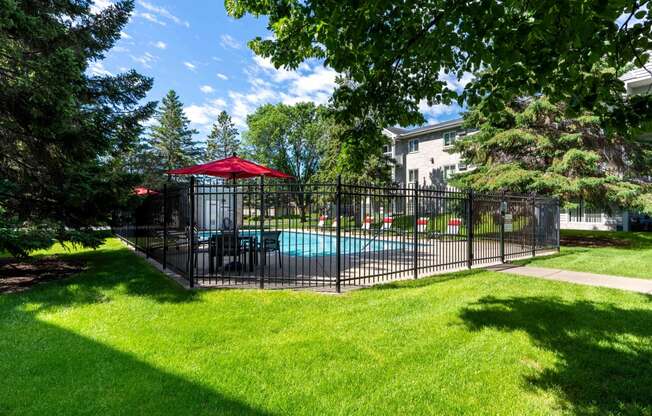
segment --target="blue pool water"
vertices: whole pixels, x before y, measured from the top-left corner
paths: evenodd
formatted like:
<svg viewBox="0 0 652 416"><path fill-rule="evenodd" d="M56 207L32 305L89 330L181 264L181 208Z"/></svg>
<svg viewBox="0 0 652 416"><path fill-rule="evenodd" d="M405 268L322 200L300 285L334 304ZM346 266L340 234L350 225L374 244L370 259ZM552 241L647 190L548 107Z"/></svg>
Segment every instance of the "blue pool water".
<svg viewBox="0 0 652 416"><path fill-rule="evenodd" d="M330 256L336 254L336 237L329 235L291 231L283 231L280 236L281 252L285 255L306 257L315 256ZM394 250L404 248L409 248L410 244L397 241L392 241L384 240L379 237L377 239L350 237L341 237L341 253L343 254L389 250ZM252 230L239 230L239 236L252 236L258 238L261 232ZM200 238L208 238L214 232L199 232Z"/></svg>

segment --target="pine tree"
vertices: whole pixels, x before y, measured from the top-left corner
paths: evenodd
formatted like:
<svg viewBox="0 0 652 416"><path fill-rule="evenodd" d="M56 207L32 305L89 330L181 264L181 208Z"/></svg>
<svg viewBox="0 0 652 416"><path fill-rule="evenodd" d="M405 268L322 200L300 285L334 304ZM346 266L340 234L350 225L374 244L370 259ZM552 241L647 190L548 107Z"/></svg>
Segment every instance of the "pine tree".
<svg viewBox="0 0 652 416"><path fill-rule="evenodd" d="M100 62L119 38L122 29L127 23L134 6L133 0L117 1L96 13L91 10L89 1L60 1L33 0L29 1L0 1L0 252L5 250L15 255L26 256L32 249L47 247L54 242L70 241L95 247L102 241L92 227L110 222L112 213L126 202L138 178L122 169L115 156L130 150L143 131L143 121L151 117L156 104L144 102L153 80L132 70L117 74L90 74L89 65Z"/></svg>
<svg viewBox="0 0 652 416"><path fill-rule="evenodd" d="M197 131L189 127L190 123L183 110L183 105L178 96L174 90L170 90L163 99L161 107L157 112L156 118L157 124L151 129L151 145L158 161L159 167L162 171L173 169L189 165L198 161L200 153L200 150L193 141L193 136Z"/></svg>
<svg viewBox="0 0 652 416"><path fill-rule="evenodd" d="M601 128L601 120L593 114L586 112L574 118L566 117L563 105L551 103L544 97L525 99L518 99L489 119L473 108L465 117L467 126L478 128L478 132L456 143L455 151L461 152L466 161L477 168L454 179L454 184L459 187L487 191L535 192L556 195L567 207L582 200L597 208L608 210L615 207L635 209L652 213L652 184L644 179L652 176L652 142L641 136L637 127L621 133Z"/></svg>
<svg viewBox="0 0 652 416"><path fill-rule="evenodd" d="M228 113L222 111L219 115L216 122L213 126L211 132L207 138L205 157L206 162L224 158L230 156L239 151L240 143L238 136L238 132Z"/></svg>

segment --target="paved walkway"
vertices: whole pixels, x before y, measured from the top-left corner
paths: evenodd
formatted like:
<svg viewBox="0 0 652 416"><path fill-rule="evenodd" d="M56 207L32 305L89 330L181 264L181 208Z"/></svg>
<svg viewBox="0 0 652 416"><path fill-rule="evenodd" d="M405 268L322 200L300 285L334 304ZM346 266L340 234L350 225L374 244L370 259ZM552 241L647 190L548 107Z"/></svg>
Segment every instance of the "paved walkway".
<svg viewBox="0 0 652 416"><path fill-rule="evenodd" d="M548 268L504 264L502 265L491 266L486 269L506 273L552 280L567 282L578 284L618 289L648 294L652 294L652 280L635 278L570 271Z"/></svg>

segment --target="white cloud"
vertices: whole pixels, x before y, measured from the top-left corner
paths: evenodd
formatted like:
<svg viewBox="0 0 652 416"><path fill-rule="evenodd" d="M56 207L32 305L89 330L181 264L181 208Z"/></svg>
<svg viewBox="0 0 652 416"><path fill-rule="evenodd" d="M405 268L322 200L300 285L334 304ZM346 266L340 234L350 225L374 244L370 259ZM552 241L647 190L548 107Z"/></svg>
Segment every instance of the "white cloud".
<svg viewBox="0 0 652 416"><path fill-rule="evenodd" d="M419 101L419 110L424 116L429 124L433 124L459 117L463 110L458 104L454 103L450 105L442 104L437 104L429 105L425 100ZM473 80L473 76L471 73L465 72L459 80L456 75L452 73L447 74L442 71L439 75L439 79L445 82L447 88L454 91L460 92L465 88L467 84Z"/></svg>
<svg viewBox="0 0 652 416"><path fill-rule="evenodd" d="M196 65L193 64L189 62L184 62L184 66L190 70L193 71L197 70L196 69Z"/></svg>
<svg viewBox="0 0 652 416"><path fill-rule="evenodd" d="M162 7L157 6L152 3L143 0L139 0L137 4L152 13L140 13L141 18L145 14L152 16L152 14L170 20L176 24L181 25L186 27L190 27L190 23L181 19L174 15L166 9Z"/></svg>
<svg viewBox="0 0 652 416"><path fill-rule="evenodd" d="M195 124L203 126L213 123L221 111L226 108L226 102L224 99L218 98L209 101L201 105L194 104L185 108L184 111L190 121Z"/></svg>
<svg viewBox="0 0 652 416"><path fill-rule="evenodd" d="M210 94L214 92L215 92L214 88L209 85L202 85L200 88L201 92L205 93L206 94Z"/></svg>
<svg viewBox="0 0 652 416"><path fill-rule="evenodd" d="M634 25L646 19L647 15L641 19L637 19L634 15L639 11L648 11L647 2L640 2L645 4L639 5L636 10L632 10L627 12L623 14L616 20L616 24L620 27L624 25L627 21L627 28L631 28Z"/></svg>
<svg viewBox="0 0 652 416"><path fill-rule="evenodd" d="M277 69L274 65L269 58L264 58L259 56L255 56L254 61L259 69L263 71L272 76L273 80L276 82L281 82L298 78L300 76L298 72L288 70L282 67Z"/></svg>
<svg viewBox="0 0 652 416"><path fill-rule="evenodd" d="M155 61L157 57L148 52L146 52L142 55L137 57L132 55L131 58L136 62L140 63L143 67L147 68L151 68L151 63Z"/></svg>
<svg viewBox="0 0 652 416"><path fill-rule="evenodd" d="M459 80L454 73L449 73L447 74L442 71L439 74L439 79L445 82L448 89L455 91L461 92L466 86L469 82L473 80L473 76L470 72L465 72Z"/></svg>
<svg viewBox="0 0 652 416"><path fill-rule="evenodd" d="M112 52L121 53L129 52L129 49L121 46L116 46L111 49Z"/></svg>
<svg viewBox="0 0 652 416"><path fill-rule="evenodd" d="M167 44L165 42L161 41L158 41L154 43L153 46L159 49L165 49L167 48Z"/></svg>
<svg viewBox="0 0 652 416"><path fill-rule="evenodd" d="M281 95L273 89L265 87L261 88L257 88L253 87L247 94L235 91L229 91L229 97L231 101L230 111L234 124L240 127L246 127L246 119L247 115L255 111L256 108L264 104L278 101Z"/></svg>
<svg viewBox="0 0 652 416"><path fill-rule="evenodd" d="M96 62L91 62L88 68L89 72L94 76L112 76L113 74L105 68L102 62Z"/></svg>
<svg viewBox="0 0 652 416"><path fill-rule="evenodd" d="M221 79L224 80L228 80L228 78L225 74L221 73L217 73L216 76Z"/></svg>
<svg viewBox="0 0 652 416"><path fill-rule="evenodd" d="M131 39L132 37L127 33L123 31L121 31L120 34L121 38L124 39Z"/></svg>
<svg viewBox="0 0 652 416"><path fill-rule="evenodd" d="M290 91L296 95L307 95L320 92L332 92L336 85L335 80L337 74L334 70L320 66L316 66L311 74L304 76L300 76L293 81L291 85Z"/></svg>
<svg viewBox="0 0 652 416"><path fill-rule="evenodd" d="M166 26L166 23L158 19L157 17L150 13L144 12L140 13L134 13L135 16L138 16L143 18L151 22L164 26Z"/></svg>
<svg viewBox="0 0 652 416"><path fill-rule="evenodd" d="M104 9L112 5L113 3L112 1L108 0L95 0L91 6L90 7L91 12L94 13L98 13L102 11Z"/></svg>
<svg viewBox="0 0 652 416"><path fill-rule="evenodd" d="M223 34L220 38L220 45L225 48L241 49L241 45L236 39L231 36L227 34Z"/></svg>
<svg viewBox="0 0 652 416"><path fill-rule="evenodd" d="M446 105L444 104L436 104L429 106L425 100L421 100L419 104L419 110L424 116L427 120L428 124L434 124L449 119L456 118L460 115L461 109L457 104Z"/></svg>
<svg viewBox="0 0 652 416"><path fill-rule="evenodd" d="M238 91L229 91L229 111L235 124L241 128L246 127L246 117L253 112L262 104L280 102L291 105L301 102L313 102L317 104L324 104L328 102L336 85L335 80L338 73L316 61L301 64L297 70L289 70L282 68L276 69L269 59L253 56L254 64L244 69L250 88L248 92Z"/></svg>

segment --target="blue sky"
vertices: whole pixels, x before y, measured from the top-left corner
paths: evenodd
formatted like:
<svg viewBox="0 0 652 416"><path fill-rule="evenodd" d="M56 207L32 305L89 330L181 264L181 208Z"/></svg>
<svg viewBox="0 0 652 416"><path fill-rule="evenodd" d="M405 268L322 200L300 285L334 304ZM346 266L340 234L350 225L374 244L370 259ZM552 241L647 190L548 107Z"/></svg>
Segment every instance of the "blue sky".
<svg viewBox="0 0 652 416"><path fill-rule="evenodd" d="M160 100L170 88L179 94L194 128L199 130L198 140L203 140L220 111L225 109L233 118L240 131L246 127L246 116L262 104L281 102L290 104L303 101L326 103L334 87L336 72L316 61L305 62L295 71L274 68L269 61L256 56L247 46L247 41L257 36L266 37L272 35L266 28L266 19L247 17L237 20L227 16L222 0L136 0L135 10L120 39L104 60L91 64L90 71L96 74L117 73L133 68L143 74L154 78L154 85L148 98L152 100ZM458 117L459 107L438 106L430 107L424 104L421 109L429 122L443 121ZM108 6L111 0L95 0L95 11ZM465 81L449 80L454 86L460 88Z"/></svg>

